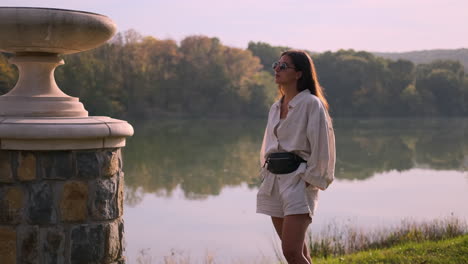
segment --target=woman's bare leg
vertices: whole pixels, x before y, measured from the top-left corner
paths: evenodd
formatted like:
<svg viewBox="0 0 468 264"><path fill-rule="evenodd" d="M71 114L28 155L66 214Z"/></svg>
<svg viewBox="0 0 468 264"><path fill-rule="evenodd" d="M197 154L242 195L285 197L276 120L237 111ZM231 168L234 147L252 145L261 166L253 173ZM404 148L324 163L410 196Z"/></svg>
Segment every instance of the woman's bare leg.
<svg viewBox="0 0 468 264"><path fill-rule="evenodd" d="M282 227L284 218L275 217L271 217L272 219L273 224L278 235L281 241Z"/></svg>
<svg viewBox="0 0 468 264"><path fill-rule="evenodd" d="M311 255L310 254L306 243L304 240L303 254L305 258L310 262L308 263L312 263Z"/></svg>
<svg viewBox="0 0 468 264"><path fill-rule="evenodd" d="M305 233L307 228L311 221L308 214L303 215L299 215L287 216L284 218L272 217L272 221L276 231L279 237L282 242L283 253L290 264L308 264L312 263L308 249L305 242ZM298 262L290 258L298 258L298 256L291 256L297 253L297 244L290 244L290 241L295 242L293 241L298 240L302 240L302 246L298 248L302 248L302 258ZM298 235L297 239L294 239L295 234L300 233L300 230L304 230L303 233ZM284 223L287 223L288 227L284 228ZM299 224L296 229L295 227L290 225L295 225ZM285 235L286 241L282 240ZM306 262L301 261L305 258ZM294 250L296 253L290 253ZM285 221L288 217L290 219ZM291 249L296 248L293 250Z"/></svg>

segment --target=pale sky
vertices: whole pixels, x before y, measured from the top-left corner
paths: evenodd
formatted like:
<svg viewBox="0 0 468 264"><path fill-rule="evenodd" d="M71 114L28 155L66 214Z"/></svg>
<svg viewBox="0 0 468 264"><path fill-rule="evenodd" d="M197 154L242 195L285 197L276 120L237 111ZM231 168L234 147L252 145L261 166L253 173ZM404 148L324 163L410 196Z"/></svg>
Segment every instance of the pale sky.
<svg viewBox="0 0 468 264"><path fill-rule="evenodd" d="M398 52L429 49L445 49L468 48L468 0L462 0L244 0L86 0L0 0L0 6L21 6L61 8L95 12L108 16L117 24L119 31L134 29L144 35L164 39L170 38L179 41L188 35L203 35L219 38L223 44L246 49L249 41L260 41L275 45L280 45L320 52L328 50L349 49L388 52Z"/></svg>

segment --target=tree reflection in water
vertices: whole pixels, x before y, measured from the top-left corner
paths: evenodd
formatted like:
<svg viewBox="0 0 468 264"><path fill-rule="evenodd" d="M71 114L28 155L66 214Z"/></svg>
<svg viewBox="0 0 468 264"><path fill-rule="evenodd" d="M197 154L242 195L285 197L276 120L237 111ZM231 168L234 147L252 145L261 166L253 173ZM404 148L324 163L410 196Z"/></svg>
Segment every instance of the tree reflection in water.
<svg viewBox="0 0 468 264"><path fill-rule="evenodd" d="M124 152L126 183L126 203L131 206L137 204L144 193L153 193L159 196L169 196L179 185L187 199L202 199L212 195L218 195L224 186L237 186L245 182L250 188L256 188L259 182L258 176L259 166L259 152L265 124L265 119L257 120L196 120L148 121L135 125L135 136L129 139ZM414 168L429 168L435 170L463 170L467 168L468 154L467 134L468 119L334 119L335 127L337 151L336 178L341 179L353 179L364 180L376 174L393 170L402 171Z"/></svg>

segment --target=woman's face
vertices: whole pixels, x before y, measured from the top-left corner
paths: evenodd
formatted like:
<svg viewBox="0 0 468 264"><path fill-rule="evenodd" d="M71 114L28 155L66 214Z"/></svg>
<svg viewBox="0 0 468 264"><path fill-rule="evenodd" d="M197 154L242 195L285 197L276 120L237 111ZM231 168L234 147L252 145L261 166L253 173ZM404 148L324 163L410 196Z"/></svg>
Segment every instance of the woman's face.
<svg viewBox="0 0 468 264"><path fill-rule="evenodd" d="M283 55L278 62L278 65L274 68L275 76L275 82L280 85L288 85L295 84L299 78L301 73L296 71L293 63L290 57L286 55ZM281 69L280 65L284 63L288 66L284 69Z"/></svg>

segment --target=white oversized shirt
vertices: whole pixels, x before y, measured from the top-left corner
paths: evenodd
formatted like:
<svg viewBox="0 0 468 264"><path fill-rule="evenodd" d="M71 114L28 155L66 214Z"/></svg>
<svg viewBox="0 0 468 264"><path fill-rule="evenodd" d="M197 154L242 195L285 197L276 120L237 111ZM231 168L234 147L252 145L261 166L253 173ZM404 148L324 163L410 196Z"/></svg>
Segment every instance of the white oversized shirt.
<svg viewBox="0 0 468 264"><path fill-rule="evenodd" d="M336 157L335 150L335 138L332 123L327 111L324 107L319 98L311 94L309 90L304 90L297 94L288 104L288 113L286 117L279 125L275 134L275 127L280 121L280 115L281 101L275 102L270 109L267 126L265 132L260 154L261 165L263 166L268 155L275 152L292 152L298 155L302 158L307 161L306 169L300 176L306 182L322 190L326 189L334 179L335 161Z"/></svg>

